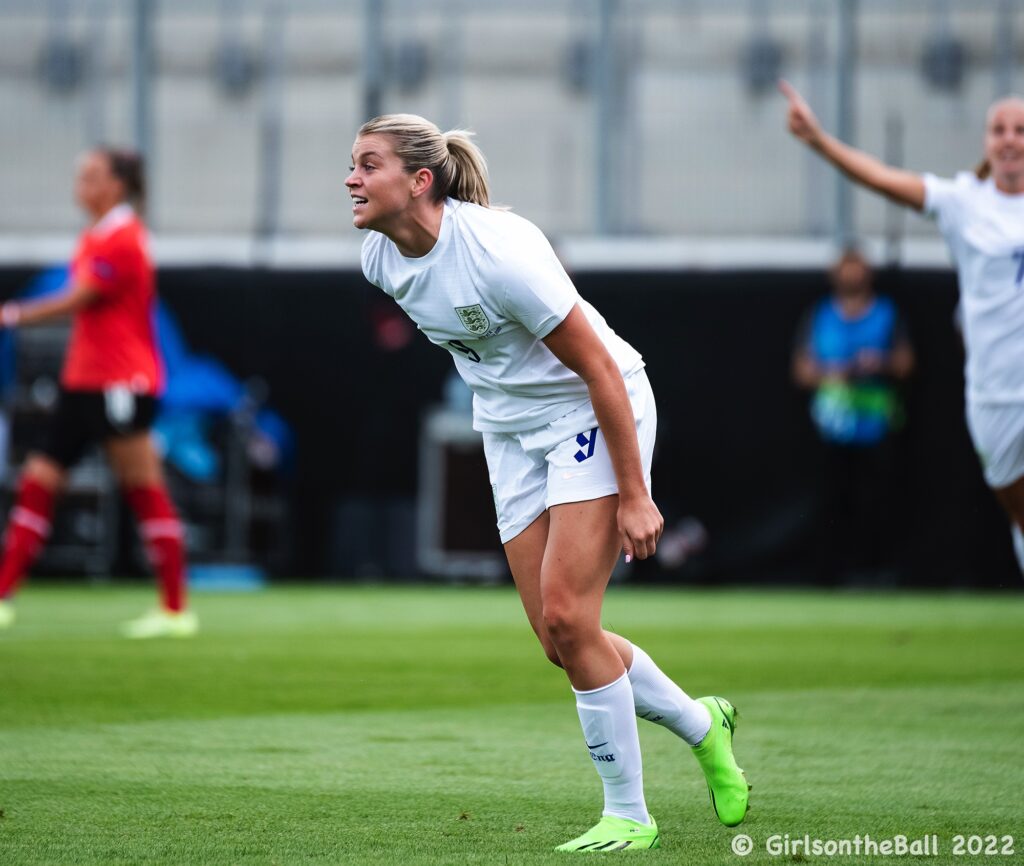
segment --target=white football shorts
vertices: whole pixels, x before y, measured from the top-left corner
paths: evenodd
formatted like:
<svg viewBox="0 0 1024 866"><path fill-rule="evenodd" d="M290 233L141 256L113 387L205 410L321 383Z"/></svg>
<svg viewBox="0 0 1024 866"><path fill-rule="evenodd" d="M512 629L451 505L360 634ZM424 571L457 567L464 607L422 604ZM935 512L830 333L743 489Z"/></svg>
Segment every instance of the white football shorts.
<svg viewBox="0 0 1024 866"><path fill-rule="evenodd" d="M983 466L986 481L990 487L997 489L1009 486L1024 475L1024 404L976 404L967 402L967 423L975 449Z"/></svg>
<svg viewBox="0 0 1024 866"><path fill-rule="evenodd" d="M560 504L591 500L617 493L618 487L611 461L591 403L587 401L575 410L540 428L518 433L483 432L484 447L495 504L499 534L503 544L520 534L549 507ZM657 417L654 395L645 371L640 369L626 378L625 383L635 418L640 452L647 488L651 490L651 465L656 435Z"/></svg>

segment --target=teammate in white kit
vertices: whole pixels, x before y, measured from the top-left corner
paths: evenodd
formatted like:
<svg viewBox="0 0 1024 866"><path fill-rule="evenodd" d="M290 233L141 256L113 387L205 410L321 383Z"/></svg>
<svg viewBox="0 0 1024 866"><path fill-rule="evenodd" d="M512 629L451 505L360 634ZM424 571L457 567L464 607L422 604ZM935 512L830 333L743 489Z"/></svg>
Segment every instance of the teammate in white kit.
<svg viewBox="0 0 1024 866"><path fill-rule="evenodd" d="M891 167L823 132L811 109L791 85L782 81L779 86L788 101L788 123L791 133L861 185L935 218L957 266L962 302L966 363L966 401L968 426L987 481L1010 518L1017 560L1024 572L1024 336L1024 100L1016 97L1001 99L989 107L984 138L984 160L975 172L961 172L953 181Z"/></svg>
<svg viewBox="0 0 1024 866"><path fill-rule="evenodd" d="M636 715L664 726L691 745L707 777L712 802L721 821L731 827L744 819L748 786L731 753L736 710L723 698L690 699L638 646L601 628L602 597L618 555L643 559L653 554L664 523L650 495L650 467L657 423L654 400L640 354L612 331L599 313L578 294L542 233L527 220L490 205L484 157L463 130L444 133L424 118L399 114L375 118L358 130L347 187L353 200L353 225L370 231L363 244L362 267L368 280L394 298L430 340L450 352L461 375L474 392L474 427L482 431L502 542L527 616L550 660L565 669L574 691L586 745L604 786L605 804L601 822L559 850L616 850L659 847L658 830L645 805Z"/></svg>

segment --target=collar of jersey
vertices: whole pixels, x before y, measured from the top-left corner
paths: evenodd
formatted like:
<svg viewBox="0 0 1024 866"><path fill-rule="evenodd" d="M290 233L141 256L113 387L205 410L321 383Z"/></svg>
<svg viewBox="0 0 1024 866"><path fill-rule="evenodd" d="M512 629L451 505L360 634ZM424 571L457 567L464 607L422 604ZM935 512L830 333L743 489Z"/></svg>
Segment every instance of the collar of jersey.
<svg viewBox="0 0 1024 866"><path fill-rule="evenodd" d="M407 257L398 252L401 259L408 265L419 268L427 267L443 254L449 242L452 230L451 224L452 220L452 199L448 198L445 201L438 238L431 250L421 257Z"/></svg>
<svg viewBox="0 0 1024 866"><path fill-rule="evenodd" d="M108 235L125 224L134 217L134 211L131 205L126 203L121 203L110 210L94 224L90 230L92 234L100 236Z"/></svg>
<svg viewBox="0 0 1024 866"><path fill-rule="evenodd" d="M983 182L989 189L992 195L998 200L1016 204L1024 201L1024 193L1007 193L1001 190L996 186L994 178L990 176Z"/></svg>
<svg viewBox="0 0 1024 866"><path fill-rule="evenodd" d="M844 315L840 304L836 298L829 298L829 302L836 317L845 324L854 324L866 320L876 309L879 299L877 295L872 298L870 304L863 313L856 317L849 318Z"/></svg>

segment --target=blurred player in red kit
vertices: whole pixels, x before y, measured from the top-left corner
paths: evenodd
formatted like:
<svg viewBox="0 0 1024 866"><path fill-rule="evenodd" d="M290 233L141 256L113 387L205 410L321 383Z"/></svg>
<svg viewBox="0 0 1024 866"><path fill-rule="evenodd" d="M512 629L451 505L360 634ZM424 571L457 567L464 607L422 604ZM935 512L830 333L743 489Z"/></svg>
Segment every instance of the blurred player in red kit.
<svg viewBox="0 0 1024 866"><path fill-rule="evenodd" d="M155 283L146 230L140 216L146 190L141 156L113 148L97 148L80 157L74 187L75 200L89 218L72 260L69 283L64 293L31 302L8 302L0 308L0 323L5 328L24 327L70 315L74 320L61 378L58 405L44 437L26 459L4 537L0 565L0 629L14 624L13 593L48 539L54 506L70 470L94 442L100 444L135 516L149 558L160 579L161 601L159 608L123 625L123 633L131 638L188 637L199 629L195 614L185 608L185 555L182 525L166 488L160 459L150 434L164 380L154 326Z"/></svg>

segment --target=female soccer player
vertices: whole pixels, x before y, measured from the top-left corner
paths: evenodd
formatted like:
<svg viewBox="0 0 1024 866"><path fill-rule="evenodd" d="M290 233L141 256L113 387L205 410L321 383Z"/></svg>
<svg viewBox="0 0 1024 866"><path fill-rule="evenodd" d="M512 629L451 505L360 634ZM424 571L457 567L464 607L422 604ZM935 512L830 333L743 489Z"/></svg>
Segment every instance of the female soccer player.
<svg viewBox="0 0 1024 866"><path fill-rule="evenodd" d="M988 483L1011 520L1016 556L1024 572L1024 322L1024 100L1014 97L997 100L988 110L984 141L984 160L975 172L962 172L951 181L891 167L827 134L799 93L785 81L779 87L788 100L788 124L790 132L858 183L897 202L936 218L957 266L963 309L963 331L967 354L965 374L967 422Z"/></svg>
<svg viewBox="0 0 1024 866"><path fill-rule="evenodd" d="M600 627L603 595L618 554L644 559L653 554L664 523L650 496L650 467L656 427L655 403L640 355L611 330L599 313L577 293L546 239L533 224L504 210L491 208L484 157L463 130L444 133L422 117L400 114L375 118L359 129L348 179L355 227L369 230L361 254L365 277L396 300L431 341L449 351L460 374L474 392L474 426L482 432L502 542L527 616L550 660L565 669L573 688L587 748L604 785L604 815L597 825L559 850L613 850L658 847L658 830L645 805L635 714L667 727L691 745L704 770L718 817L729 827L739 823L746 813L748 788L731 752L736 710L722 698L691 699L639 648Z"/></svg>
<svg viewBox="0 0 1024 866"><path fill-rule="evenodd" d="M164 483L160 461L150 435L162 378L153 320L155 285L145 229L136 211L144 199L143 165L138 154L101 147L84 155L79 162L74 191L77 202L90 219L73 256L69 286L60 296L27 303L9 302L0 307L0 324L7 328L22 327L70 315L74 321L62 374L59 401L44 442L27 459L6 530L0 562L0 628L14 623L11 595L41 549L49 533L55 501L65 482L67 473L93 442L100 442L137 520L148 555L161 580L161 607L123 626L128 637L191 636L199 628L195 614L185 609L185 565L182 527Z"/></svg>

